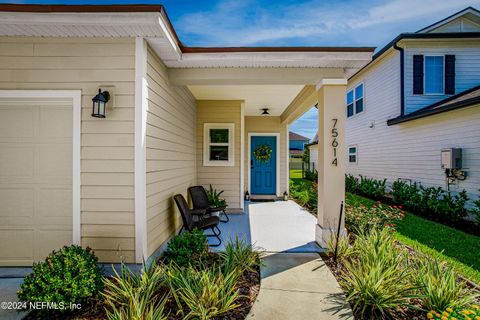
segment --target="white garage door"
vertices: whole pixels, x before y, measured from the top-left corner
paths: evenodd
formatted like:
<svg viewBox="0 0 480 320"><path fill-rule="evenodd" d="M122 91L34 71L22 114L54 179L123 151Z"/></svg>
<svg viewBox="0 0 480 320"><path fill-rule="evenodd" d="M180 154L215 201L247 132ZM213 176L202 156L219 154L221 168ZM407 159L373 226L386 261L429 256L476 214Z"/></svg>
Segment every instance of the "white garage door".
<svg viewBox="0 0 480 320"><path fill-rule="evenodd" d="M36 99L23 99L19 100L0 98L0 266L17 266L30 265L35 261L41 260L53 250L72 243L72 104L67 102L49 102Z"/></svg>

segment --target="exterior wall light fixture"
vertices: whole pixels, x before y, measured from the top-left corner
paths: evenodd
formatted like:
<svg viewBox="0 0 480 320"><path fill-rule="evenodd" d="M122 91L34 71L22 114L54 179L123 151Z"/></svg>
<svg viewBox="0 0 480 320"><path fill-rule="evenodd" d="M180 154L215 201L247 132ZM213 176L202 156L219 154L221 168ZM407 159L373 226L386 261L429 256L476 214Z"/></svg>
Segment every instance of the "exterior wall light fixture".
<svg viewBox="0 0 480 320"><path fill-rule="evenodd" d="M101 118L105 118L106 116L106 104L110 99L110 95L108 91L104 91L102 92L100 88L97 95L93 98L92 99L93 103L93 107L91 116L94 117Z"/></svg>

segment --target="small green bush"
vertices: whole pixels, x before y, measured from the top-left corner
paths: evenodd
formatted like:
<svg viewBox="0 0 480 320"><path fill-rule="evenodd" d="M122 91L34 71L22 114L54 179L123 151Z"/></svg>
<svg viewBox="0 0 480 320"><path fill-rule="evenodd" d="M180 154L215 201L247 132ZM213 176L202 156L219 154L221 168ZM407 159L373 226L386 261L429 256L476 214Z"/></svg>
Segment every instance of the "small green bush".
<svg viewBox="0 0 480 320"><path fill-rule="evenodd" d="M166 252L166 258L168 262L173 262L179 266L182 267L197 263L201 263L206 257L208 254L208 246L206 237L201 230L194 230L190 232L186 231L172 238L168 245Z"/></svg>
<svg viewBox="0 0 480 320"><path fill-rule="evenodd" d="M379 199L383 198L386 192L386 179L381 180L377 180L372 178L365 177L361 175L360 176L360 180L358 188L358 192L362 195L366 196L373 199Z"/></svg>
<svg viewBox="0 0 480 320"><path fill-rule="evenodd" d="M480 198L475 201L474 202L474 206L471 212L474 216L475 220L475 224L479 227L480 227Z"/></svg>
<svg viewBox="0 0 480 320"><path fill-rule="evenodd" d="M105 300L107 306L105 309L108 320L122 320L126 319L133 320L162 320L167 319L164 310L166 299L167 297L160 294L165 282L165 275L163 269L153 264L149 267L144 266L142 272L138 273L130 271L123 263L121 269L121 275L114 268L115 276L112 278L106 278L104 282L105 284L105 291L101 293Z"/></svg>
<svg viewBox="0 0 480 320"><path fill-rule="evenodd" d="M318 181L318 174L317 170L306 170L305 173L305 179L311 181Z"/></svg>
<svg viewBox="0 0 480 320"><path fill-rule="evenodd" d="M238 308L240 305L236 302L239 296L237 285L239 273L235 270L225 274L217 267L195 269L191 267L185 268L180 268L174 265L170 265L168 269L166 278L177 305L179 311L178 315L185 319L197 319L206 320L218 317L231 310Z"/></svg>
<svg viewBox="0 0 480 320"><path fill-rule="evenodd" d="M345 188L346 192L354 193L354 194L358 193L359 187L359 179L356 177L350 174L346 174L345 177Z"/></svg>
<svg viewBox="0 0 480 320"><path fill-rule="evenodd" d="M70 304L83 303L87 298L96 296L103 287L101 270L97 264L97 259L92 250L88 248L86 249L76 245L72 245L53 252L42 262L34 263L31 273L26 276L17 294L20 301L29 302L46 302L63 303L67 309Z"/></svg>
<svg viewBox="0 0 480 320"><path fill-rule="evenodd" d="M448 308L463 308L474 303L477 298L478 300L479 295L471 293L466 289L466 283L463 281L457 281L457 276L452 268L444 263L440 263L438 260L429 258L422 258L416 268L417 272L415 277L421 299L423 309L426 311L433 310L444 310Z"/></svg>

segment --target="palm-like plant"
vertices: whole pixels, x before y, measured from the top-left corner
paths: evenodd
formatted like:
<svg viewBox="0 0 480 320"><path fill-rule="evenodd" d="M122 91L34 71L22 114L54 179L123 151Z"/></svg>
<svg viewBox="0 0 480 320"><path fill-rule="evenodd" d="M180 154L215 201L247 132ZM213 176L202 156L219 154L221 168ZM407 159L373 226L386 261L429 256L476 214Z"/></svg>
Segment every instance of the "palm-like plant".
<svg viewBox="0 0 480 320"><path fill-rule="evenodd" d="M262 255L262 253L254 249L245 239L240 239L237 234L234 241L228 241L225 246L225 249L220 254L223 266L223 273L228 274L236 270L239 274L243 274L245 271L254 272L261 263L260 259Z"/></svg>
<svg viewBox="0 0 480 320"><path fill-rule="evenodd" d="M226 207L227 205L226 200L219 197L223 194L224 190L218 191L211 186L213 185L210 185L209 188L210 189L206 191L208 199L209 204L214 207Z"/></svg>
<svg viewBox="0 0 480 320"><path fill-rule="evenodd" d="M120 274L114 269L115 276L111 279L105 277L105 290L102 294L107 305L106 312L108 320L159 320L168 319L164 312L164 308L166 300L166 296L159 296L160 288L164 285L164 272L162 268L152 265L149 267L144 266L141 274L130 271L126 266L122 264Z"/></svg>
<svg viewBox="0 0 480 320"><path fill-rule="evenodd" d="M444 310L448 308L463 308L475 302L479 295L468 291L464 281L458 281L457 276L452 268L445 263L441 263L436 259L431 259L423 258L419 260L419 267L415 278L419 288L423 308L427 311L432 310Z"/></svg>
<svg viewBox="0 0 480 320"><path fill-rule="evenodd" d="M216 268L197 270L191 267L187 268L180 268L172 264L169 266L166 278L168 282L178 307L179 312L183 319L194 319L209 320L241 306L235 302L240 297L237 289L238 273L233 271L224 275L220 268Z"/></svg>

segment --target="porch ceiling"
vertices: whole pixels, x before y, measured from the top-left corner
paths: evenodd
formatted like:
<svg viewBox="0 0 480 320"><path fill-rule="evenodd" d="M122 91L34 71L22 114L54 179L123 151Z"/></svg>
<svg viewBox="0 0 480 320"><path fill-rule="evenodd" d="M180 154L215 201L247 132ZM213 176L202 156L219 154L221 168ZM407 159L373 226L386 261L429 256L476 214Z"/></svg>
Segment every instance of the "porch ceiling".
<svg viewBox="0 0 480 320"><path fill-rule="evenodd" d="M190 85L188 87L197 100L245 100L245 116L259 116L261 113L261 108L268 108L271 116L280 116L293 99L297 96L304 86L302 85Z"/></svg>

